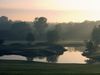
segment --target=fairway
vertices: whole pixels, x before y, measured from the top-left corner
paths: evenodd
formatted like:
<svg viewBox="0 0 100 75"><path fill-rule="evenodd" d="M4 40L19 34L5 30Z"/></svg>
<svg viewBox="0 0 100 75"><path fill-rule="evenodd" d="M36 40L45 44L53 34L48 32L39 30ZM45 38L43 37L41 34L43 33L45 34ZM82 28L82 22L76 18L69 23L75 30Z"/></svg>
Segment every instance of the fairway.
<svg viewBox="0 0 100 75"><path fill-rule="evenodd" d="M90 64L92 65L84 64L57 64L47 63L33 62L24 61L10 60L12 61L6 60L0 60L0 75L63 75L61 74L68 75L81 75L79 74L84 75L98 75L96 74L100 73L100 64Z"/></svg>

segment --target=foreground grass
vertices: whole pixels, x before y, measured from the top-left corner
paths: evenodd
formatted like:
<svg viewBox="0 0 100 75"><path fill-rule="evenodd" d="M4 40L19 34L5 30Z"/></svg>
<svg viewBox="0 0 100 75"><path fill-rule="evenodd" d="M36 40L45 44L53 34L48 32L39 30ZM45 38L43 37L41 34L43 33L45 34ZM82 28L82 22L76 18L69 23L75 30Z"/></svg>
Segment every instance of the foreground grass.
<svg viewBox="0 0 100 75"><path fill-rule="evenodd" d="M95 64L91 65L85 64L87 65L83 64L56 64L44 63L34 62L20 61L14 61L0 60L0 75L100 75L99 72L100 74L100 64Z"/></svg>

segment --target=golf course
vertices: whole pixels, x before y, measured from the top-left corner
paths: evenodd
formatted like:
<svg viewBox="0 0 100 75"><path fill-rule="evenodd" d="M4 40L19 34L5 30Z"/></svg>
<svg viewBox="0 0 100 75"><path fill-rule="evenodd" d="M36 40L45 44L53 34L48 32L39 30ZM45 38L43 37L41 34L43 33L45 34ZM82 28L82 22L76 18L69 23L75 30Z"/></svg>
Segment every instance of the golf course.
<svg viewBox="0 0 100 75"><path fill-rule="evenodd" d="M49 63L38 62L30 61L24 61L20 60L22 61L14 60L0 60L0 75L99 75L100 71L100 64L65 64Z"/></svg>

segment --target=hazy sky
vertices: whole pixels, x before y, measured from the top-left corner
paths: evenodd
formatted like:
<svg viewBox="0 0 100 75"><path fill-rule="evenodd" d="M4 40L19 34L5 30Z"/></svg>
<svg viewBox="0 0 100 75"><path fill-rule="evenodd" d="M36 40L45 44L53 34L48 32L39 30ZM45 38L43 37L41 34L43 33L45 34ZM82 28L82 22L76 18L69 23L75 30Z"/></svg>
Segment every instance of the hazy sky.
<svg viewBox="0 0 100 75"><path fill-rule="evenodd" d="M78 22L86 20L100 20L100 0L0 0L0 16L3 15L7 16L12 19L15 20L20 20L31 21L36 17L40 16L44 16L47 17L49 22L67 22L71 21Z"/></svg>

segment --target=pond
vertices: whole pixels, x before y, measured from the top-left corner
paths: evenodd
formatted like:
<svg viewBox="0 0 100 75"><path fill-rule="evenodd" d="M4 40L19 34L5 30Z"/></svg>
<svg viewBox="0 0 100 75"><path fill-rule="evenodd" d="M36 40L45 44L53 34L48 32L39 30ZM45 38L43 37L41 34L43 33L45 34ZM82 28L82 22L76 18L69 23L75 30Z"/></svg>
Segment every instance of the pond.
<svg viewBox="0 0 100 75"><path fill-rule="evenodd" d="M57 55L49 57L48 59L45 57L38 57L33 59L33 61L43 62L54 61L52 62L61 63L76 63L85 64L86 62L85 61L89 59L81 55L82 54L82 50L85 48L79 47L64 47L69 50L65 52L61 55L57 56ZM26 60L26 58L22 56L14 55L7 55L0 57L0 59L13 60ZM47 61L47 60L48 60L49 61Z"/></svg>

